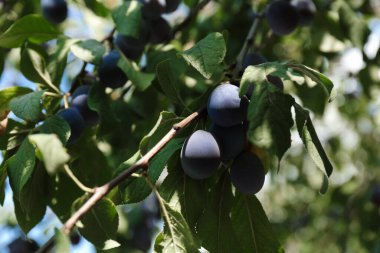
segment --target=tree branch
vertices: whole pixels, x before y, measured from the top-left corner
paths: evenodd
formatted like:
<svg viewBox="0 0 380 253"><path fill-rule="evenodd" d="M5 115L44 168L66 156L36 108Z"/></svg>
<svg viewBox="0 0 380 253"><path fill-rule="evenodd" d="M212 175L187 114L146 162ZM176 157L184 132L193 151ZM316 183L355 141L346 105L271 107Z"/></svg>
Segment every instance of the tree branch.
<svg viewBox="0 0 380 253"><path fill-rule="evenodd" d="M66 235L70 234L73 229L75 225L80 219L83 216L90 211L93 206L104 197L115 187L127 179L140 169L147 169L150 161L170 140L174 138L176 134L199 116L203 112L205 108L204 107L199 110L191 114L178 123L174 125L170 131L149 151L143 156L134 164L128 169L123 172L109 182L100 187L94 188L94 191L91 197L69 218L63 226L62 230ZM45 253L49 251L54 245L54 239L52 236L36 253Z"/></svg>
<svg viewBox="0 0 380 253"><path fill-rule="evenodd" d="M190 13L185 20L173 29L173 38L176 34L176 33L182 30L188 26L197 15L201 9L202 9L212 0L202 0L192 9L191 9Z"/></svg>

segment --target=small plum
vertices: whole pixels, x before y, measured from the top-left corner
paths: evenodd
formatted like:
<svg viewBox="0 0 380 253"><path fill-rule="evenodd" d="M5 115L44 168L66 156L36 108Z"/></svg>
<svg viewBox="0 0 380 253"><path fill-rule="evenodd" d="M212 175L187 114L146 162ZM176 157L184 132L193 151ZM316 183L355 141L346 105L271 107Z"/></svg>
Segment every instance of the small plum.
<svg viewBox="0 0 380 253"><path fill-rule="evenodd" d="M117 65L119 58L120 60L120 55L117 51L113 50L103 57L103 61L99 67L98 72L99 79L101 84L104 86L112 88L117 88L122 86L126 83L128 79L126 75Z"/></svg>
<svg viewBox="0 0 380 253"><path fill-rule="evenodd" d="M39 248L38 244L33 240L25 240L21 238L17 238L8 245L9 252L12 253L31 253L36 252Z"/></svg>
<svg viewBox="0 0 380 253"><path fill-rule="evenodd" d="M240 124L229 127L223 127L213 124L210 131L215 137L219 144L221 151L221 156L222 160L228 160L232 159L242 152L244 148L246 137L245 130L243 124Z"/></svg>
<svg viewBox="0 0 380 253"><path fill-rule="evenodd" d="M52 23L58 24L62 22L66 19L68 11L68 9L67 4L65 0L41 0L41 3L42 13L45 18Z"/></svg>
<svg viewBox="0 0 380 253"><path fill-rule="evenodd" d="M80 113L76 109L72 108L68 108L62 110L57 113L57 115L64 119L69 125L71 131L70 136L67 142L68 145L75 144L73 143L77 142L83 132L83 131L85 127L85 123L83 118Z"/></svg>
<svg viewBox="0 0 380 253"><path fill-rule="evenodd" d="M164 0L140 0L143 2L142 11L141 9L142 17L148 20L156 20L160 18L161 14L163 14L165 10L165 4Z"/></svg>
<svg viewBox="0 0 380 253"><path fill-rule="evenodd" d="M151 22L151 26L150 43L154 44L158 44L166 42L171 40L172 36L171 32L171 28L167 21L164 19L160 17L160 18L156 20Z"/></svg>
<svg viewBox="0 0 380 253"><path fill-rule="evenodd" d="M83 118L86 126L93 126L97 124L99 120L99 116L98 116L97 112L96 112L89 108L88 101L88 97L91 86L89 85L82 85L75 90L72 96L72 99L71 104L73 108L77 109Z"/></svg>
<svg viewBox="0 0 380 253"><path fill-rule="evenodd" d="M303 26L305 26L310 25L312 21L314 18L316 11L316 7L312 0L300 0L296 2L294 6L299 15L299 24Z"/></svg>
<svg viewBox="0 0 380 253"><path fill-rule="evenodd" d="M202 130L198 130L187 138L182 147L181 154L181 163L185 173L190 177L194 179L205 179L209 177L216 171L220 164L221 160L221 154L220 149L218 143L215 138L212 134L206 131Z"/></svg>
<svg viewBox="0 0 380 253"><path fill-rule="evenodd" d="M239 88L232 84L228 83L224 83L216 87L211 94L208 100L207 109L209 115L212 121L219 126L228 127L239 124L246 118L246 115L249 101L245 94L241 99L239 96Z"/></svg>
<svg viewBox="0 0 380 253"><path fill-rule="evenodd" d="M258 65L267 62L266 58L259 53L253 53L255 52L246 54L243 60L242 66L243 72L248 66L253 65Z"/></svg>
<svg viewBox="0 0 380 253"><path fill-rule="evenodd" d="M284 0L278 0L271 3L266 11L266 15L268 23L274 34L279 35L285 35L289 34L295 30L299 23L299 16L294 6L291 5L288 1Z"/></svg>
<svg viewBox="0 0 380 253"><path fill-rule="evenodd" d="M180 0L166 0L165 13L170 13L175 11L178 7L180 3Z"/></svg>
<svg viewBox="0 0 380 253"><path fill-rule="evenodd" d="M234 159L233 163L230 170L231 180L232 183L238 191L244 194L248 195L255 194L260 191L264 184L265 176L265 171L263 166L260 160L256 155L246 151L244 151Z"/></svg>
<svg viewBox="0 0 380 253"><path fill-rule="evenodd" d="M376 185L373 190L371 198L372 203L376 205L376 206L380 206L380 185Z"/></svg>

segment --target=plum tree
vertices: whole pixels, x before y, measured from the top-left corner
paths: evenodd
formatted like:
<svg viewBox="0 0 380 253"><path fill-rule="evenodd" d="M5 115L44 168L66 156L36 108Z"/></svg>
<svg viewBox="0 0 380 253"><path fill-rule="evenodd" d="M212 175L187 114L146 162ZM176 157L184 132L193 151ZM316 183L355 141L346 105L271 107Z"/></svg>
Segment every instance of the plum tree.
<svg viewBox="0 0 380 253"><path fill-rule="evenodd" d="M71 103L72 107L78 110L82 117L84 121L86 126L93 126L97 124L99 120L99 116L98 116L97 112L96 112L89 108L88 101L88 97L91 86L89 85L82 85L75 90L72 96L72 100Z"/></svg>
<svg viewBox="0 0 380 253"><path fill-rule="evenodd" d="M251 194L255 194L260 191L263 186L265 178L265 173L264 168L260 160L256 155L246 151L237 156L234 160L230 170L231 180L232 184L236 187L237 190L244 194L250 195Z"/></svg>
<svg viewBox="0 0 380 253"><path fill-rule="evenodd" d="M211 94L208 100L207 106L207 110L210 117L213 122L219 126L228 127L239 124L246 118L246 114L248 105L248 98L244 95L241 99L239 96L239 88L231 83L225 83L216 87Z"/></svg>
<svg viewBox="0 0 380 253"><path fill-rule="evenodd" d="M101 84L107 87L116 88L120 87L126 83L128 79L126 75L117 65L119 58L120 60L120 54L115 50L113 50L103 57L103 61L99 67L98 72L99 80Z"/></svg>
<svg viewBox="0 0 380 253"><path fill-rule="evenodd" d="M65 0L41 0L41 4L42 12L43 16L49 21L56 24L63 22L66 18L67 17L68 9L67 4Z"/></svg>
<svg viewBox="0 0 380 253"><path fill-rule="evenodd" d="M85 127L85 123L84 120L81 115L76 109L72 108L67 108L58 112L57 115L64 119L68 124L70 127L71 132L68 140L67 143L69 145L73 144L78 141Z"/></svg>
<svg viewBox="0 0 380 253"><path fill-rule="evenodd" d="M151 31L150 35L149 42L153 44L157 44L169 41L172 37L171 30L171 28L167 21L161 17L156 20L151 22Z"/></svg>
<svg viewBox="0 0 380 253"><path fill-rule="evenodd" d="M210 177L216 170L219 166L221 161L221 154L220 149L218 143L215 138L212 134L206 131L202 130L198 130L187 138L182 147L181 154L181 161L182 167L186 174L190 177L194 179L204 179Z"/></svg>
<svg viewBox="0 0 380 253"><path fill-rule="evenodd" d="M210 132L214 135L218 142L220 147L222 160L228 160L232 159L242 152L245 144L246 138L245 130L243 124L240 124L229 127L223 127L213 124L210 130Z"/></svg>
<svg viewBox="0 0 380 253"><path fill-rule="evenodd" d="M295 8L287 1L283 0L278 0L271 3L268 8L266 12L266 16L268 23L274 34L279 35L285 35L290 33L295 30L298 25L299 21L299 17L297 12Z"/></svg>
<svg viewBox="0 0 380 253"><path fill-rule="evenodd" d="M294 6L299 16L299 24L303 26L310 25L315 15L316 9L316 7L312 0L300 0L296 2Z"/></svg>
<svg viewBox="0 0 380 253"><path fill-rule="evenodd" d="M165 13L170 13L176 10L178 7L180 3L180 0L166 0Z"/></svg>

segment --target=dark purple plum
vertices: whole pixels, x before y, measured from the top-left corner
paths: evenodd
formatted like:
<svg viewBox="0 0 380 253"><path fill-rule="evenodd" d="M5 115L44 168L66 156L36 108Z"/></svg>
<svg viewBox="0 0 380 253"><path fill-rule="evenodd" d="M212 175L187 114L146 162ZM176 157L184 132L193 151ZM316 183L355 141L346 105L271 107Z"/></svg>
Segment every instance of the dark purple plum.
<svg viewBox="0 0 380 253"><path fill-rule="evenodd" d="M63 22L66 18L67 17L68 9L67 4L65 0L41 0L41 4L42 12L43 16L49 21L56 24Z"/></svg>
<svg viewBox="0 0 380 253"><path fill-rule="evenodd" d="M170 13L175 11L178 7L180 3L180 0L166 0L165 13Z"/></svg>
<svg viewBox="0 0 380 253"><path fill-rule="evenodd" d="M249 53L244 57L242 65L242 69L244 70L249 66L254 65L258 65L267 62L266 58L260 54L258 53Z"/></svg>
<svg viewBox="0 0 380 253"><path fill-rule="evenodd" d="M279 35L285 35L289 34L295 30L299 23L299 16L296 10L288 1L284 0L278 0L271 3L268 8L266 12L267 21L274 34Z"/></svg>
<svg viewBox="0 0 380 253"><path fill-rule="evenodd" d="M185 173L190 177L194 179L205 179L209 177L216 171L220 164L221 160L221 154L220 149L218 143L215 138L212 134L206 131L202 130L198 130L187 138L182 147L181 154L181 163Z"/></svg>
<svg viewBox="0 0 380 253"><path fill-rule="evenodd" d="M295 8L298 13L299 17L299 24L303 26L305 26L310 25L313 20L314 17L316 12L316 7L312 0L300 0L295 4Z"/></svg>
<svg viewBox="0 0 380 253"><path fill-rule="evenodd" d="M171 28L167 21L164 19L162 18L160 18L156 20L151 22L151 26L150 43L155 44L157 44L167 42L171 40L172 36L171 32Z"/></svg>
<svg viewBox="0 0 380 253"><path fill-rule="evenodd" d="M71 104L73 108L77 109L83 118L86 126L93 126L97 124L99 120L99 116L98 116L97 112L89 108L88 101L88 97L91 85L84 85L79 87L73 92Z"/></svg>
<svg viewBox="0 0 380 253"><path fill-rule="evenodd" d="M103 57L103 61L99 67L98 73L99 79L101 84L106 87L117 88L122 86L126 83L128 79L126 75L117 65L119 58L120 60L120 55L117 51L113 50Z"/></svg>
<svg viewBox="0 0 380 253"><path fill-rule="evenodd" d="M143 4L142 10L141 11L143 18L147 19L148 20L155 20L159 19L162 14L164 13L165 9L165 1L163 0L141 0Z"/></svg>
<svg viewBox="0 0 380 253"><path fill-rule="evenodd" d="M68 145L75 144L73 143L77 142L83 132L83 131L85 127L85 123L83 118L80 113L76 109L72 108L68 108L62 110L57 113L57 115L64 119L69 125L71 131L70 136L67 142Z"/></svg>
<svg viewBox="0 0 380 253"><path fill-rule="evenodd" d="M76 245L80 242L81 238L81 237L78 232L74 232L70 234L70 240L73 245Z"/></svg>
<svg viewBox="0 0 380 253"><path fill-rule="evenodd" d="M243 124L240 124L229 127L223 127L213 124L210 131L216 138L219 144L221 152L221 156L222 160L228 160L232 159L242 152L244 148L246 137L245 130Z"/></svg>
<svg viewBox="0 0 380 253"><path fill-rule="evenodd" d="M229 83L225 83L218 86L214 89L210 96L208 100L207 109L209 115L212 121L219 126L228 127L239 124L245 119L249 102L247 96L239 97L239 88L236 86Z"/></svg>
<svg viewBox="0 0 380 253"><path fill-rule="evenodd" d="M31 253L36 252L39 248L38 244L33 240L26 240L19 238L17 238L8 245L9 252L12 253Z"/></svg>
<svg viewBox="0 0 380 253"><path fill-rule="evenodd" d="M255 155L249 152L244 151L234 159L233 163L230 170L231 180L232 183L238 191L244 194L249 195L255 194L260 191L264 184L265 176L265 171L263 166L259 158Z"/></svg>

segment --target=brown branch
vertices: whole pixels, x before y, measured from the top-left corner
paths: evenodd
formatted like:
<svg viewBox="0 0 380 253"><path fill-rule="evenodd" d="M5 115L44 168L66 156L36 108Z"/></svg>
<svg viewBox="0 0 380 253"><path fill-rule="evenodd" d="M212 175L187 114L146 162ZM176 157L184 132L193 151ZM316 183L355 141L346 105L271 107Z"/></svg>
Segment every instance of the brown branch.
<svg viewBox="0 0 380 253"><path fill-rule="evenodd" d="M176 36L176 33L182 30L188 26L193 20L196 17L200 10L204 8L211 0L202 0L192 9L191 9L190 13L184 21L174 28L172 33L174 38L175 34Z"/></svg>
<svg viewBox="0 0 380 253"><path fill-rule="evenodd" d="M115 187L130 177L134 173L141 169L148 169L149 161L172 139L173 139L178 132L179 131L184 128L201 114L205 110L202 108L196 112L194 112L172 127L172 128L154 147L143 156L134 164L128 169L123 172L109 182L100 187L94 188L94 192L88 200L67 220L62 229L65 234L70 234L73 229L75 225L86 213L90 211L93 206L104 197ZM52 237L36 252L41 253L45 253L49 251L54 245L54 237Z"/></svg>

